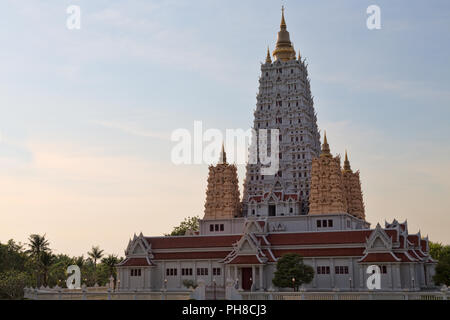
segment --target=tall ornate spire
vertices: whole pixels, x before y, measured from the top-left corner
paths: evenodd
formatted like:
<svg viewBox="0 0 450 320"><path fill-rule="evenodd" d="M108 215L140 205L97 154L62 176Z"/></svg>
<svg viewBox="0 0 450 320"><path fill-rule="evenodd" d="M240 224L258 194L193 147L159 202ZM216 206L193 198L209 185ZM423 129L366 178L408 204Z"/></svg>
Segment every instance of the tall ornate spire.
<svg viewBox="0 0 450 320"><path fill-rule="evenodd" d="M348 159L347 150L345 156L344 166L342 171L342 175L347 202L348 206L348 213L352 215L361 219L365 220L365 211L361 186L360 176L358 171L354 173L351 169L349 160Z"/></svg>
<svg viewBox="0 0 450 320"><path fill-rule="evenodd" d="M219 163L215 166L209 166L209 171L207 189L206 193L205 214L203 219L207 220L220 219L230 219L241 215L241 210L237 171L237 166L226 163L226 154L224 146L223 144Z"/></svg>
<svg viewBox="0 0 450 320"><path fill-rule="evenodd" d="M282 14L280 26L280 31L278 32L278 36L275 50L273 51L273 55L276 60L287 61L295 59L296 54L292 44L290 40L290 36L288 30L287 32L287 27L284 15L284 5L282 8Z"/></svg>
<svg viewBox="0 0 450 320"><path fill-rule="evenodd" d="M224 146L224 144L222 144L222 148L219 160L220 165L221 164L226 164L227 162L226 154Z"/></svg>
<svg viewBox="0 0 450 320"><path fill-rule="evenodd" d="M282 6L282 16L280 25L280 29L282 30L286 30L287 26L285 21L284 12L284 6Z"/></svg>
<svg viewBox="0 0 450 320"><path fill-rule="evenodd" d="M301 54L299 49L298 54L298 60L301 61Z"/></svg>
<svg viewBox="0 0 450 320"><path fill-rule="evenodd" d="M269 47L267 49L266 63L272 63L270 52Z"/></svg>
<svg viewBox="0 0 450 320"><path fill-rule="evenodd" d="M344 169L344 171L352 172L350 171L352 171L351 168L350 163L348 159L347 151L345 151Z"/></svg>
<svg viewBox="0 0 450 320"><path fill-rule="evenodd" d="M329 144L328 145L326 134L326 130L324 133L324 141L322 145L322 151L321 156L331 156Z"/></svg>

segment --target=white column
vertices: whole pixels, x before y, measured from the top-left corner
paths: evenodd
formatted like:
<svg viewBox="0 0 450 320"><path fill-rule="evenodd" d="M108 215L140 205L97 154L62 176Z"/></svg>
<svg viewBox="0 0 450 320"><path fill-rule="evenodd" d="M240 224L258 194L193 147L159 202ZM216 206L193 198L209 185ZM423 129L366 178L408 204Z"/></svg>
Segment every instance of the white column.
<svg viewBox="0 0 450 320"><path fill-rule="evenodd" d="M259 268L259 289L260 291L264 291L264 287L263 270L263 265L260 265Z"/></svg>
<svg viewBox="0 0 450 320"><path fill-rule="evenodd" d="M400 289L401 287L401 279L400 266L401 265L397 264L394 266L395 270L396 282L397 288Z"/></svg>
<svg viewBox="0 0 450 320"><path fill-rule="evenodd" d="M361 264L359 265L360 277L359 275L360 288L363 288L364 286L364 285L365 265Z"/></svg>
<svg viewBox="0 0 450 320"><path fill-rule="evenodd" d="M331 284L331 288L334 288L335 286L335 277L334 262L334 258L330 258L330 270Z"/></svg>
<svg viewBox="0 0 450 320"><path fill-rule="evenodd" d="M181 288L181 262L179 261L177 261L177 276L178 284L178 288Z"/></svg>
<svg viewBox="0 0 450 320"><path fill-rule="evenodd" d="M252 282L251 289L254 289L256 285L256 266L254 265L252 265Z"/></svg>
<svg viewBox="0 0 450 320"><path fill-rule="evenodd" d="M312 266L314 270L313 286L314 288L317 287L317 268L316 259L314 258L312 258Z"/></svg>
<svg viewBox="0 0 450 320"><path fill-rule="evenodd" d="M394 282L393 275L392 264L388 264L387 267L387 272L389 273L388 277L389 281L389 286L392 290L394 286L393 284Z"/></svg>
<svg viewBox="0 0 450 320"><path fill-rule="evenodd" d="M350 276L352 280L351 281L349 284L350 288L351 291L354 286L354 283L355 279L353 267L353 258L350 258L349 273Z"/></svg>
<svg viewBox="0 0 450 320"><path fill-rule="evenodd" d="M162 269L161 274L162 278L162 282L161 289L164 289L165 287L165 281L164 281L166 278L165 261L163 261L161 267Z"/></svg>
<svg viewBox="0 0 450 320"><path fill-rule="evenodd" d="M209 264L209 284L212 284L213 277L212 266L212 262L210 259Z"/></svg>

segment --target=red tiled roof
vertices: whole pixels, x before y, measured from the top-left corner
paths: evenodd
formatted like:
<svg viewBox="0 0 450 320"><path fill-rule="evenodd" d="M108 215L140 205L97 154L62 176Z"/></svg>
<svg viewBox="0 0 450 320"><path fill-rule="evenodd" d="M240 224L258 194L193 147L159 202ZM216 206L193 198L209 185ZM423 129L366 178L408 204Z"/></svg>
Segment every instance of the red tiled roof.
<svg viewBox="0 0 450 320"><path fill-rule="evenodd" d="M359 231L349 231L327 232L319 232L297 233L274 233L267 236L268 241L274 246L279 245L287 245L330 244L362 243L366 243L366 238L368 238L372 232L372 230L363 230Z"/></svg>
<svg viewBox="0 0 450 320"><path fill-rule="evenodd" d="M268 262L275 262L275 261L272 257L272 256L269 251L270 250L263 250L264 255L268 258ZM276 258L275 254L274 255Z"/></svg>
<svg viewBox="0 0 450 320"><path fill-rule="evenodd" d="M422 239L421 240L420 242L421 248L424 253L427 252L427 241Z"/></svg>
<svg viewBox="0 0 450 320"><path fill-rule="evenodd" d="M181 259L179 260L186 259L222 259L226 257L229 253L229 251L218 251L198 252L194 252L190 251L192 252L181 252L159 253L154 253L154 260L176 260Z"/></svg>
<svg viewBox="0 0 450 320"><path fill-rule="evenodd" d="M421 258L415 250L408 250L409 255L414 258L420 260L421 260Z"/></svg>
<svg viewBox="0 0 450 320"><path fill-rule="evenodd" d="M151 245L152 249L162 249L193 248L220 247L232 247L232 244L238 241L241 237L241 235L229 235L227 236L190 236L168 237L146 237L146 239Z"/></svg>
<svg viewBox="0 0 450 320"><path fill-rule="evenodd" d="M261 264L261 263L255 255L242 255L236 257L229 262L227 263L230 264Z"/></svg>
<svg viewBox="0 0 450 320"><path fill-rule="evenodd" d="M291 198L294 200L297 200L298 198L296 194L286 194L288 195L284 195L284 201L288 201L290 197Z"/></svg>
<svg viewBox="0 0 450 320"><path fill-rule="evenodd" d="M398 262L400 261L395 258L395 253L394 255L390 253L368 253L367 255L360 260L360 262Z"/></svg>
<svg viewBox="0 0 450 320"><path fill-rule="evenodd" d="M412 243L415 245L413 246L419 246L419 239L418 235L408 235L407 239Z"/></svg>
<svg viewBox="0 0 450 320"><path fill-rule="evenodd" d="M121 266L152 266L153 264L146 259L148 258L128 258L122 262L117 265Z"/></svg>
<svg viewBox="0 0 450 320"><path fill-rule="evenodd" d="M255 200L257 202L261 202L262 198L261 196L253 196L249 198L249 202L253 200Z"/></svg>
<svg viewBox="0 0 450 320"><path fill-rule="evenodd" d="M272 250L272 251L276 258L278 258L288 253L296 253L304 257L308 257L331 256L362 256L363 254L364 248L331 248L317 249L311 248L313 249L294 249Z"/></svg>
<svg viewBox="0 0 450 320"><path fill-rule="evenodd" d="M408 257L405 253L396 253L396 255L400 258L402 262L413 262L416 260L412 260L409 258Z"/></svg>

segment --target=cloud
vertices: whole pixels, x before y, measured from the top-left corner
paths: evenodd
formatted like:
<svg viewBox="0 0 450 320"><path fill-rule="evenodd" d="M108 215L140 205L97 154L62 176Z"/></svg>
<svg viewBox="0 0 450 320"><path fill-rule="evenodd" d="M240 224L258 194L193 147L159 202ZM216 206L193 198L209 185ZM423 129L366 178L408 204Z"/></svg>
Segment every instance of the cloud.
<svg viewBox="0 0 450 320"><path fill-rule="evenodd" d="M128 123L113 121L94 121L92 122L106 128L116 129L121 131L127 134L143 137L149 138L153 138L165 140L170 140L170 135L163 132L158 132L145 129L141 128L134 123Z"/></svg>

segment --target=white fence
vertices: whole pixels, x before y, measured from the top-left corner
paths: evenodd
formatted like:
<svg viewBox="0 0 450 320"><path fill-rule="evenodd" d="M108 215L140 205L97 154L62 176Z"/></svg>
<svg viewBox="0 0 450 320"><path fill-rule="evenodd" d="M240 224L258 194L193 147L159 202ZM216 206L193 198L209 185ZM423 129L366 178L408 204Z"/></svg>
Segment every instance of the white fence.
<svg viewBox="0 0 450 320"><path fill-rule="evenodd" d="M238 291L233 287L227 286L225 293L215 295L217 299L238 300L450 300L450 295L448 291L444 289L440 291L427 292L423 291L408 291L390 292L382 291L360 292L346 292L342 291L324 292L313 292L309 291L291 292L277 292L273 291L255 292L250 292ZM24 288L24 297L28 299L37 300L185 300L194 299L198 300L213 299L204 286L201 285L194 290L176 291L114 291L106 287L99 287L85 288L77 290L71 290L59 288L42 288L38 289L28 288Z"/></svg>
<svg viewBox="0 0 450 320"><path fill-rule="evenodd" d="M303 292L241 292L242 300L450 300L450 296L447 291L437 292L376 292L378 291L370 292Z"/></svg>
<svg viewBox="0 0 450 320"><path fill-rule="evenodd" d="M41 289L27 288L24 289L24 298L32 300L187 300L195 298L194 292L190 290L188 291L133 291L114 291L108 288L102 287L95 287L91 288L88 288L76 290L72 290L57 288L39 288Z"/></svg>

